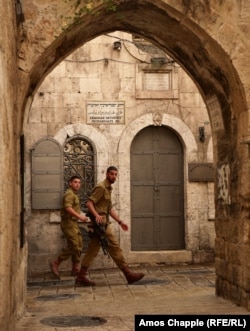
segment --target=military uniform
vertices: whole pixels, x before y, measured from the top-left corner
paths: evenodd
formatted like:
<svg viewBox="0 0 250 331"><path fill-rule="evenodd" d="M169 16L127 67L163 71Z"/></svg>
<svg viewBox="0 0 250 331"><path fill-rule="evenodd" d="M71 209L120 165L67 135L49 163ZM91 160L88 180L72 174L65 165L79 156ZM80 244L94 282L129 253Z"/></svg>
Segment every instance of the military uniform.
<svg viewBox="0 0 250 331"><path fill-rule="evenodd" d="M105 224L106 228L105 234L109 244L108 245L107 249L110 255L119 268L122 269L126 267L127 263L124 256L119 244L112 231L109 219L109 214L112 207L111 194L113 189L110 183L105 179L105 180L96 185L93 190L89 198L94 204L96 210L99 215L103 216L103 224ZM100 240L97 236L93 236L90 241L89 246L82 260L81 264L83 268L89 268L92 264L94 259L97 255L100 249Z"/></svg>
<svg viewBox="0 0 250 331"><path fill-rule="evenodd" d="M80 207L80 203L78 195L70 187L65 193L63 198L61 212L61 229L65 236L67 241L67 246L64 248L58 258L62 261L66 260L71 257L73 263L80 263L80 258L83 246L82 235L78 224L77 219L72 216L65 210L68 207L72 207L79 215L81 212Z"/></svg>

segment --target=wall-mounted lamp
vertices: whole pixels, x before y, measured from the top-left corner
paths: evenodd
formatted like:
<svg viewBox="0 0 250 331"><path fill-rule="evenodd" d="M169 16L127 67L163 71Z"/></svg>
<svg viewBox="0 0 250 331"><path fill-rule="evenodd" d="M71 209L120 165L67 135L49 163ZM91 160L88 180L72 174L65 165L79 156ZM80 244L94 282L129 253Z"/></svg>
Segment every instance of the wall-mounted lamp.
<svg viewBox="0 0 250 331"><path fill-rule="evenodd" d="M115 41L113 44L113 49L119 51L121 50L121 42L119 41Z"/></svg>
<svg viewBox="0 0 250 331"><path fill-rule="evenodd" d="M205 130L204 126L200 126L202 127L199 127L199 138L200 142L204 142L205 140Z"/></svg>

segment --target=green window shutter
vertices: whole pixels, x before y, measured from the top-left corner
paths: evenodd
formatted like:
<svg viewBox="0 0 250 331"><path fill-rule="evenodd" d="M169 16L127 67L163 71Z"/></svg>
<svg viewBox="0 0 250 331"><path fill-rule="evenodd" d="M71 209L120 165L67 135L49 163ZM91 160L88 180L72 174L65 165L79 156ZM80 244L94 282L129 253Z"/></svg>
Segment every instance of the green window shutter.
<svg viewBox="0 0 250 331"><path fill-rule="evenodd" d="M31 151L31 156L32 186L32 209L61 209L61 202L63 194L63 158L62 147L57 141L52 138L47 137L40 140L34 145Z"/></svg>

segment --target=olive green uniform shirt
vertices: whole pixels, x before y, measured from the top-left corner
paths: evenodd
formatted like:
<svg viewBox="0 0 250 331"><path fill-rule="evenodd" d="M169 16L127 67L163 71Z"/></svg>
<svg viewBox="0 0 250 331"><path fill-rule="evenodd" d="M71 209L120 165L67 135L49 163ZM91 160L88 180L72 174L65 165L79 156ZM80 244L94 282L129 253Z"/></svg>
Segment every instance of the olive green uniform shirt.
<svg viewBox="0 0 250 331"><path fill-rule="evenodd" d="M74 221L78 220L75 218L66 211L65 208L70 207L72 207L79 215L80 213L80 203L79 198L76 192L70 188L65 192L62 202L61 214L61 218L64 220L76 220Z"/></svg>
<svg viewBox="0 0 250 331"><path fill-rule="evenodd" d="M107 220L109 214L112 207L111 194L113 189L110 183L105 178L105 180L97 184L94 188L89 198L94 204L94 206L98 214L102 214L107 216Z"/></svg>

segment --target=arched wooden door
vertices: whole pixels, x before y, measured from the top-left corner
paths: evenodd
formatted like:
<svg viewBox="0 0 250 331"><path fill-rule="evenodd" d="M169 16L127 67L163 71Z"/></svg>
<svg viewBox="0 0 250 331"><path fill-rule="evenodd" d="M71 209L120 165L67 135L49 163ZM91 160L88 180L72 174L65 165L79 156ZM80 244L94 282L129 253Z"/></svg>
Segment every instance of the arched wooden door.
<svg viewBox="0 0 250 331"><path fill-rule="evenodd" d="M150 126L140 131L135 137L131 146L131 238L132 250L137 251L148 251L184 249L185 244L184 235L184 212L183 161L183 150L182 145L178 137L173 131L166 127L162 126Z"/></svg>

